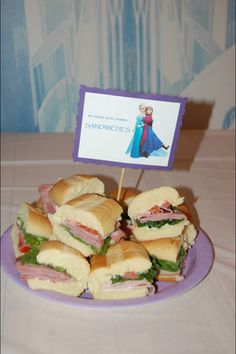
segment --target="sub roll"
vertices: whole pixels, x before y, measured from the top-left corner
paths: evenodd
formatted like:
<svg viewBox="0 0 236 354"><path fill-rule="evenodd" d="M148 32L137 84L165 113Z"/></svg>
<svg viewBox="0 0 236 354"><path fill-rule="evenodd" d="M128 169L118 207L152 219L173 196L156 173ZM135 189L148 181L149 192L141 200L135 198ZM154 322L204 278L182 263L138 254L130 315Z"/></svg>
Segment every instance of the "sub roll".
<svg viewBox="0 0 236 354"><path fill-rule="evenodd" d="M130 204L128 208L128 214L132 222L132 231L135 237L139 241L145 241L159 239L159 238L174 237L180 236L183 232L185 227L190 224L190 222L186 214L177 207L183 204L184 198L180 196L176 189L164 186L164 187L157 188L152 190L143 192L136 196Z"/></svg>
<svg viewBox="0 0 236 354"><path fill-rule="evenodd" d="M83 194L90 193L96 193L102 195L104 194L105 188L104 184L101 180L96 177L87 175L77 174L60 180L54 184L43 184L39 187L39 191L41 196L37 202L36 201L36 206L44 211L45 214L52 213L56 212L56 207L60 206L77 197Z"/></svg>
<svg viewBox="0 0 236 354"><path fill-rule="evenodd" d="M119 221L121 218L122 208L114 199L91 193L88 194L84 194L77 198L76 198L57 208L56 212L50 215L49 217L53 225L53 229L57 239L67 245L78 250L86 257L87 257L93 254L100 254L105 253L110 242L119 242L121 238L126 234L119 228Z"/></svg>
<svg viewBox="0 0 236 354"><path fill-rule="evenodd" d="M156 268L153 266L147 251L143 245L134 242L121 240L122 241L109 247L106 256L92 256L90 261L91 267L88 283L88 288L94 299L107 300L137 298L155 294L155 288L153 284L153 279L156 274Z"/></svg>
<svg viewBox="0 0 236 354"><path fill-rule="evenodd" d="M16 260L16 267L20 275L21 281L26 281L29 287L36 290L42 290L53 291L72 296L78 296L82 294L87 287L87 284L90 267L89 263L85 257L78 251L69 247L58 241L46 241L40 245L38 253L34 260L33 259L25 261L22 257Z"/></svg>

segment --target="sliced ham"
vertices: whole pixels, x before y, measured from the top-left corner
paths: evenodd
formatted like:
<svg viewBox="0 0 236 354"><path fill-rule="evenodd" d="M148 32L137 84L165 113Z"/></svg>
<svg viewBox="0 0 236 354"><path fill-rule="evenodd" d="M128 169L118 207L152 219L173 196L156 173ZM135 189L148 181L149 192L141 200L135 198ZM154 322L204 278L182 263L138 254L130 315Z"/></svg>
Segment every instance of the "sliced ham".
<svg viewBox="0 0 236 354"><path fill-rule="evenodd" d="M155 288L152 284L145 280L126 280L128 281L113 283L115 284L108 283L103 285L100 290L104 292L113 291L123 291L131 289L142 286L147 288L147 295L153 295L155 292Z"/></svg>
<svg viewBox="0 0 236 354"><path fill-rule="evenodd" d="M79 238L87 243L87 244L97 246L95 247L100 248L103 246L104 240L103 238L97 231L87 227L75 221L71 220L65 220L62 224L63 226L68 227L74 236Z"/></svg>
<svg viewBox="0 0 236 354"><path fill-rule="evenodd" d="M117 243L118 242L123 238L126 236L125 232L119 228L117 229L110 234L110 236L113 240L113 241Z"/></svg>
<svg viewBox="0 0 236 354"><path fill-rule="evenodd" d="M170 208L171 204L170 203L166 201L160 206L153 206L149 211L141 213L137 215L137 219L142 223L144 223L148 221L153 221L172 220L176 220L187 219L186 215L180 211L176 210L174 211Z"/></svg>
<svg viewBox="0 0 236 354"><path fill-rule="evenodd" d="M172 213L166 212L167 213L162 213L150 214L152 213L139 214L137 217L141 223L144 223L148 221L153 221L172 220L176 220L187 219L186 215L180 212L176 212Z"/></svg>
<svg viewBox="0 0 236 354"><path fill-rule="evenodd" d="M39 191L41 195L42 200L43 208L45 214L54 214L56 210L56 204L51 200L49 192L53 185L51 184L43 184L39 186Z"/></svg>
<svg viewBox="0 0 236 354"><path fill-rule="evenodd" d="M68 274L63 272L59 272L49 267L43 265L31 264L22 264L22 262L18 260L16 263L16 268L20 274L21 281L22 280L26 280L34 278L37 278L41 280L49 280L53 282L68 282L72 280L72 277Z"/></svg>

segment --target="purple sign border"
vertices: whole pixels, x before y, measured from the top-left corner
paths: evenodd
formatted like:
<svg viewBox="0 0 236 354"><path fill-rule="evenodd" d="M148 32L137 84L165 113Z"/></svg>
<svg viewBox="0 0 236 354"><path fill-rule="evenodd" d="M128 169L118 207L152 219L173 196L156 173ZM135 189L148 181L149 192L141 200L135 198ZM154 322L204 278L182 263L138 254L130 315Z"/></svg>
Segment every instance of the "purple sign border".
<svg viewBox="0 0 236 354"><path fill-rule="evenodd" d="M95 164L104 164L110 166L116 166L142 169L151 170L157 169L158 170L171 170L174 161L174 157L180 132L180 129L182 125L182 121L187 101L186 97L169 96L163 95L145 94L134 92L121 91L112 89L101 89L93 87L93 88L82 85L80 86L79 97L77 115L77 122L75 131L75 135L73 155L73 160L79 162ZM180 108L177 120L174 136L173 142L171 146L170 156L168 162L168 166L160 166L141 164L134 164L122 162L111 161L96 159L84 158L78 157L82 123L85 95L86 92L108 95L112 95L133 98L147 99L150 100L180 103Z"/></svg>

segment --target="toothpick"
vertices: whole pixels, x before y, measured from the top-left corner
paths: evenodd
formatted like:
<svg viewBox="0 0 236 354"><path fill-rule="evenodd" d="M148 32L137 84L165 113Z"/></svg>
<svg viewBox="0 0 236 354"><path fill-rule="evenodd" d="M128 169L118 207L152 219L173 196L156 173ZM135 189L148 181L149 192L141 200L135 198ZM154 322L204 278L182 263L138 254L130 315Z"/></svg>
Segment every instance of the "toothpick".
<svg viewBox="0 0 236 354"><path fill-rule="evenodd" d="M117 201L121 200L120 199L122 186L124 177L125 169L126 168L122 168L121 174L120 178L118 191L117 196Z"/></svg>

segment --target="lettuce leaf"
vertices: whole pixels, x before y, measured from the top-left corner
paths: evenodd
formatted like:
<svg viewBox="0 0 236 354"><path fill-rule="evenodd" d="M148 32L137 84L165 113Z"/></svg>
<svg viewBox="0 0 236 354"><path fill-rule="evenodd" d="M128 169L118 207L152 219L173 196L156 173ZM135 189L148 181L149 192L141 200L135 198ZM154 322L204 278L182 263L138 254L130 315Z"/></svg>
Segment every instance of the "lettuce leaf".
<svg viewBox="0 0 236 354"><path fill-rule="evenodd" d="M157 221L153 221L149 220L146 222L140 222L140 220L138 219L136 219L137 226L140 227L145 227L147 226L149 228L160 228L166 224L173 225L175 225L179 223L185 219L169 219Z"/></svg>
<svg viewBox="0 0 236 354"><path fill-rule="evenodd" d="M160 268L161 269L172 272L175 272L179 270L186 256L186 252L183 247L181 247L178 255L177 260L176 262L169 261L161 259L158 259L157 261Z"/></svg>
<svg viewBox="0 0 236 354"><path fill-rule="evenodd" d="M105 238L102 248L100 248L100 249L93 245L88 244L87 242L83 240L78 237L74 236L74 235L69 228L63 225L61 225L74 239L86 245L91 248L94 254L97 255L105 255L109 246L110 240L111 242L111 237L109 236Z"/></svg>

